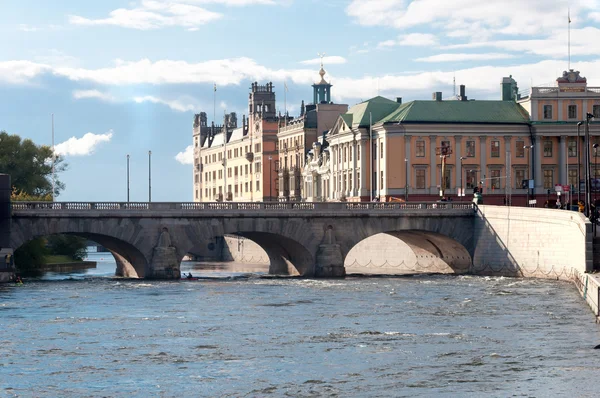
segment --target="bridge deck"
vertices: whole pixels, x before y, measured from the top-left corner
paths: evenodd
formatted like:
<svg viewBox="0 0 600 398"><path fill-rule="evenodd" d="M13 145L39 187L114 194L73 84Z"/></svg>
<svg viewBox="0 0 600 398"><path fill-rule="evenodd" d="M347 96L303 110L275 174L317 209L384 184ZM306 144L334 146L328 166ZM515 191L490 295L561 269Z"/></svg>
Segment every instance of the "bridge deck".
<svg viewBox="0 0 600 398"><path fill-rule="evenodd" d="M385 216L402 214L407 216L414 215L422 216L427 215L463 216L475 214L476 205L470 202L418 202L398 203L376 202L12 202L12 216L73 217L107 216L120 217L184 216L190 217L257 216L283 217L312 216Z"/></svg>

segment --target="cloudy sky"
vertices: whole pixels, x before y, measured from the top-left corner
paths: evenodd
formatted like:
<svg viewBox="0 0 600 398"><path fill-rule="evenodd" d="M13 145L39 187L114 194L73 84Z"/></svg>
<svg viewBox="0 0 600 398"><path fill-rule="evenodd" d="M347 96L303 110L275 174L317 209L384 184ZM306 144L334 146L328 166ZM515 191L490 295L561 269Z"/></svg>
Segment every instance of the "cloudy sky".
<svg viewBox="0 0 600 398"><path fill-rule="evenodd" d="M224 110L244 113L251 81L274 82L279 108L283 111L283 82L287 81L287 109L297 115L301 99L311 102L311 85L318 77L319 53L325 53L324 64L332 83L334 101L351 105L379 94L391 98L402 96L404 100L429 99L432 91L442 91L445 97L452 95L454 76L457 84L466 84L469 98L498 99L500 78L512 74L522 90L534 85L549 85L567 68L568 12L571 18L571 66L587 77L590 85L600 86L600 5L600 0L191 0L114 0L92 1L70 0L1 0L0 11L0 129L45 144L51 144L51 116L54 112L56 151L64 155L70 168L61 177L68 187L59 199L74 201L126 201L126 154L131 155L131 201L148 200L148 150L152 150L152 198L156 201L192 201L192 169L189 149L193 114L202 110L221 119ZM217 83L216 112L213 108L213 86Z"/></svg>

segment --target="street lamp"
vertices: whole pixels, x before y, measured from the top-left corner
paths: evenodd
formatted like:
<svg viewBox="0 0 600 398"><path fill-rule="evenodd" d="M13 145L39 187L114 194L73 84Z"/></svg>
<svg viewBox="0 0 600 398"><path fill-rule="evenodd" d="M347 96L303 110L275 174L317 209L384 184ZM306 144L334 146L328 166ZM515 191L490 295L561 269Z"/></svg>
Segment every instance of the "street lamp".
<svg viewBox="0 0 600 398"><path fill-rule="evenodd" d="M461 189L460 196L461 194L460 198L461 202L464 196L463 177L463 165L462 161L467 158L463 156L462 156L459 158L460 162L460 191Z"/></svg>
<svg viewBox="0 0 600 398"><path fill-rule="evenodd" d="M405 158L405 202L408 202L408 160L409 159Z"/></svg>
<svg viewBox="0 0 600 398"><path fill-rule="evenodd" d="M581 121L577 123L577 155L578 159L577 180L577 187L578 199L577 197L578 203L578 207L581 200L580 195L580 186L581 188L580 179L581 181L580 174L581 167L580 150L580 128L583 123Z"/></svg>
<svg viewBox="0 0 600 398"><path fill-rule="evenodd" d="M271 173L272 169L271 164L272 160L272 156L270 156L268 157L269 163L269 201L272 201L272 192L271 187L272 177Z"/></svg>
<svg viewBox="0 0 600 398"><path fill-rule="evenodd" d="M589 129L589 125L590 121L594 116L590 113L586 113L585 130L585 138L586 154L585 158L586 174L586 202L585 207L586 211L586 215L591 221L591 193L590 160L590 150Z"/></svg>
<svg viewBox="0 0 600 398"><path fill-rule="evenodd" d="M598 143L594 143L593 145L594 151L594 173L593 177L594 183L597 176L597 152L599 145ZM596 191L594 191L594 203L596 200Z"/></svg>
<svg viewBox="0 0 600 398"><path fill-rule="evenodd" d="M149 182L149 202L151 202L151 155L152 153L149 149L148 154L148 159L149 163L148 164Z"/></svg>
<svg viewBox="0 0 600 398"><path fill-rule="evenodd" d="M533 149L534 145L533 144L531 145L527 145L522 148L527 149L527 165L528 169L527 178L528 176L527 183L527 198L526 207L530 206L529 204L530 190L529 183L530 185L531 177L531 171L530 158L531 158L530 154L530 150Z"/></svg>
<svg viewBox="0 0 600 398"><path fill-rule="evenodd" d="M130 155L128 154L126 155L127 163L127 201L129 204L130 200L130 167L129 169L130 161Z"/></svg>

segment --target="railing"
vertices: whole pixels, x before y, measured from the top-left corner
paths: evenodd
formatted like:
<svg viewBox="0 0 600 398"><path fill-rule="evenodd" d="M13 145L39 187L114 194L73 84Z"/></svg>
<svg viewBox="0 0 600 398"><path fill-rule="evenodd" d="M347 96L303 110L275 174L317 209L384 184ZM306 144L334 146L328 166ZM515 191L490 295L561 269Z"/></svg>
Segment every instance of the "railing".
<svg viewBox="0 0 600 398"><path fill-rule="evenodd" d="M12 211L92 211L96 210L153 211L191 211L204 210L211 211L240 210L245 211L262 210L279 211L283 210L302 211L325 210L352 211L371 210L375 211L386 210L409 210L413 211L424 210L463 210L476 209L476 205L470 202L352 202L182 202L61 202L12 202Z"/></svg>

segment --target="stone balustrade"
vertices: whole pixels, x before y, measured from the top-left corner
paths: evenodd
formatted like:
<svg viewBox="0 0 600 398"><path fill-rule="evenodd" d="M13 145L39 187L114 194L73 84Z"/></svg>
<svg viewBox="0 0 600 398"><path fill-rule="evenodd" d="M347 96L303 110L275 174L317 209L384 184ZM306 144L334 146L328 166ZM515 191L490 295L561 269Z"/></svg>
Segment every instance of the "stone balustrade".
<svg viewBox="0 0 600 398"><path fill-rule="evenodd" d="M383 202L12 202L12 211L86 211L101 210L172 211L211 211L238 210L245 211L268 210L275 211L311 211L316 210L337 211L350 211L405 210L411 211L426 210L466 210L473 209L477 206L470 202L411 202L405 203Z"/></svg>

